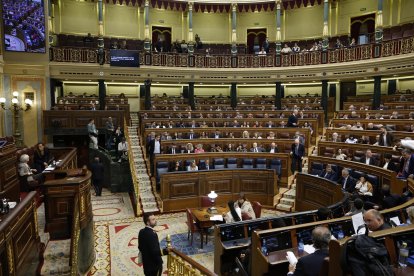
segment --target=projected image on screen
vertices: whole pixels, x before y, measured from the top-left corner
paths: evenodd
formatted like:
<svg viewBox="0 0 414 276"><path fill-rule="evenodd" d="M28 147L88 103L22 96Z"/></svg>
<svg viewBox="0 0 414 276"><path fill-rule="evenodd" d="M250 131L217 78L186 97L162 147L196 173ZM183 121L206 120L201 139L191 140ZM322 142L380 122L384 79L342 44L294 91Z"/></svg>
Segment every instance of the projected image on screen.
<svg viewBox="0 0 414 276"><path fill-rule="evenodd" d="M43 0L3 0L3 22L5 46L6 51L31 52L45 53L45 24L44 5Z"/></svg>

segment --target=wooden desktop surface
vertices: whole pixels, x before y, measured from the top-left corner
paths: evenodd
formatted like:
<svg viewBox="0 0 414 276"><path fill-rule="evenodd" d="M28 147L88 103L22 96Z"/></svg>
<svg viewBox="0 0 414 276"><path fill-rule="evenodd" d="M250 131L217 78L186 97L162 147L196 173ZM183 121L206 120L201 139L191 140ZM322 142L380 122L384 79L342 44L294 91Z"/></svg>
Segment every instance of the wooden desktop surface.
<svg viewBox="0 0 414 276"><path fill-rule="evenodd" d="M288 262L287 257L286 259L287 253L288 251L292 251L296 257L298 259L307 255L309 254L303 250L300 253L297 248L291 248L289 249L281 250L272 252L271 251L267 257L267 258L270 265L276 265L276 264Z"/></svg>
<svg viewBox="0 0 414 276"><path fill-rule="evenodd" d="M208 211L209 208L205 207L199 208L192 208L190 209L197 224L202 228L209 228L213 226L217 223L217 221L213 221L209 219L214 215L221 215L225 214L229 211L228 207L222 205L220 206L216 206L217 211L218 212L213 214L209 212Z"/></svg>

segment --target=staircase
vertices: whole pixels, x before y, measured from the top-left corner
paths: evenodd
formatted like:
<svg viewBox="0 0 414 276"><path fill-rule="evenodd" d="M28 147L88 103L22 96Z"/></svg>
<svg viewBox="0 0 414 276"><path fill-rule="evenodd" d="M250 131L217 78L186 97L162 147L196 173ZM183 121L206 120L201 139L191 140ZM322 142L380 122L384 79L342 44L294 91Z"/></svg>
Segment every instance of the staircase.
<svg viewBox="0 0 414 276"><path fill-rule="evenodd" d="M131 113L131 125L128 129L130 143L129 147L133 157L133 158L129 160L133 160L133 164L136 174L136 178L138 181L139 193L139 197L142 207L143 212L159 212L157 201L153 191L154 191L151 182L146 164L143 153L141 139L136 131L139 125L138 113Z"/></svg>
<svg viewBox="0 0 414 276"><path fill-rule="evenodd" d="M64 240L49 241L43 255L44 259L44 264L41 270L41 275L49 276L52 275L60 275L67 276L71 275L71 267L69 266L70 262L70 246L71 240L67 239Z"/></svg>

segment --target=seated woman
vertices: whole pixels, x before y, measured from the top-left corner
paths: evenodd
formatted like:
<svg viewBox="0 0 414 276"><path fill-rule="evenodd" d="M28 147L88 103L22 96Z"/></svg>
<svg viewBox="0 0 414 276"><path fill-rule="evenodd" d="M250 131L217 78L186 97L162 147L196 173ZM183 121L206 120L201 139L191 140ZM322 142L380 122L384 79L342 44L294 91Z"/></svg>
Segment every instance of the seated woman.
<svg viewBox="0 0 414 276"><path fill-rule="evenodd" d="M190 164L187 168L187 171L198 171L198 166L196 165L196 161L194 160L192 160Z"/></svg>
<svg viewBox="0 0 414 276"><path fill-rule="evenodd" d="M43 172L44 170L48 165L51 159L49 151L43 144L44 143L39 143L35 146L34 153L34 169L38 172Z"/></svg>
<svg viewBox="0 0 414 276"><path fill-rule="evenodd" d="M367 180L367 176L364 174L362 175L361 175L359 180L356 185L355 188L356 193L357 193L362 196L373 196L373 187L371 183Z"/></svg>
<svg viewBox="0 0 414 276"><path fill-rule="evenodd" d="M338 149L337 153L334 154L334 158L338 160L346 160L347 156L342 152L342 149Z"/></svg>
<svg viewBox="0 0 414 276"><path fill-rule="evenodd" d="M224 216L224 220L228 223L240 221L242 220L242 215L240 207L239 208L237 204L230 200L228 203L228 206L230 211L225 214Z"/></svg>
<svg viewBox="0 0 414 276"><path fill-rule="evenodd" d="M236 208L237 206L241 209L242 217L244 217L247 219L256 219L256 216L253 209L251 204L246 198L244 193L240 193L238 201L234 204Z"/></svg>
<svg viewBox="0 0 414 276"><path fill-rule="evenodd" d="M39 186L41 184L42 180L42 173L34 174L38 171L35 169L31 169L29 165L28 166L29 159L29 155L25 154L24 154L20 156L20 162L18 165L18 172L24 183L21 183L21 192L27 192L31 189L29 187Z"/></svg>
<svg viewBox="0 0 414 276"><path fill-rule="evenodd" d="M193 152L198 153L204 153L205 151L204 152L203 145L202 144L198 144L196 147L195 151Z"/></svg>

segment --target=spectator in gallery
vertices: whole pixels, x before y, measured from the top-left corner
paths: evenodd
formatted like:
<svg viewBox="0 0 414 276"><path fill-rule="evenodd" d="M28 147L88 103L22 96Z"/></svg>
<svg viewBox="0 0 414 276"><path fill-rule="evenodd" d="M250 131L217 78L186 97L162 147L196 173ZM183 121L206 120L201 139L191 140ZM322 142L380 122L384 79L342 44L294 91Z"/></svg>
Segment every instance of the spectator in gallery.
<svg viewBox="0 0 414 276"><path fill-rule="evenodd" d="M87 33L89 34L85 37L84 36L84 41L85 45L86 45L93 42L93 36L92 38L91 33Z"/></svg>
<svg viewBox="0 0 414 276"><path fill-rule="evenodd" d="M259 56L265 56L267 54L263 46L260 51L258 53Z"/></svg>
<svg viewBox="0 0 414 276"><path fill-rule="evenodd" d="M199 35L197 33L195 36L195 48L198 49L202 49L203 45L203 44Z"/></svg>
<svg viewBox="0 0 414 276"><path fill-rule="evenodd" d="M117 41L115 41L117 40L113 41L110 47L110 49L119 49L119 46Z"/></svg>
<svg viewBox="0 0 414 276"><path fill-rule="evenodd" d="M338 37L335 44L335 48L339 49L337 48L343 48L343 45L339 38Z"/></svg>
<svg viewBox="0 0 414 276"><path fill-rule="evenodd" d="M295 53L299 53L301 49L300 48L297 43L294 43L294 45L292 49L292 52Z"/></svg>
<svg viewBox="0 0 414 276"><path fill-rule="evenodd" d="M352 38L350 43L349 46L349 47L353 47L356 46L356 42L355 38Z"/></svg>
<svg viewBox="0 0 414 276"><path fill-rule="evenodd" d="M126 40L123 40L120 45L120 49L124 50L128 50L128 48Z"/></svg>
<svg viewBox="0 0 414 276"><path fill-rule="evenodd" d="M270 45L269 39L270 38L266 37L265 41L264 41L262 49L265 49L263 50L267 53L269 53Z"/></svg>
<svg viewBox="0 0 414 276"><path fill-rule="evenodd" d="M292 52L292 49L287 45L289 44L284 44L284 46L281 50L281 53L287 54Z"/></svg>

